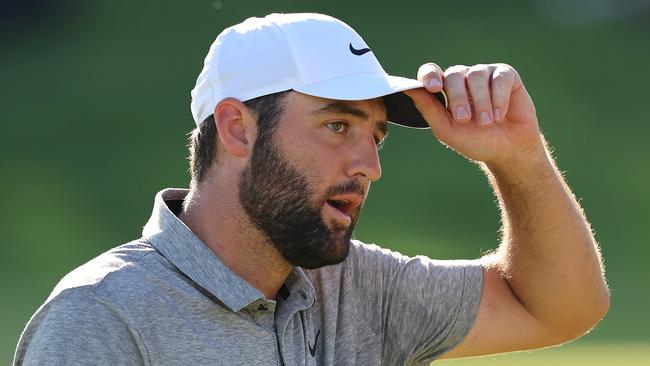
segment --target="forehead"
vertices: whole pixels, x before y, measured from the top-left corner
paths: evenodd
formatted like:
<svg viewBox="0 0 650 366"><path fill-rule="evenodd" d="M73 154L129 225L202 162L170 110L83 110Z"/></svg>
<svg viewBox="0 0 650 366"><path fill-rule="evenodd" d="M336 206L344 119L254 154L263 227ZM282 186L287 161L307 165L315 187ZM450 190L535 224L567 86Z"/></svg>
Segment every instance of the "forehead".
<svg viewBox="0 0 650 366"><path fill-rule="evenodd" d="M331 114L347 114L358 118L375 122L387 122L387 113L383 98L377 98L365 100L351 101L331 99L316 97L296 92L292 92L285 98L285 113L299 113L303 115L309 115L313 116Z"/></svg>

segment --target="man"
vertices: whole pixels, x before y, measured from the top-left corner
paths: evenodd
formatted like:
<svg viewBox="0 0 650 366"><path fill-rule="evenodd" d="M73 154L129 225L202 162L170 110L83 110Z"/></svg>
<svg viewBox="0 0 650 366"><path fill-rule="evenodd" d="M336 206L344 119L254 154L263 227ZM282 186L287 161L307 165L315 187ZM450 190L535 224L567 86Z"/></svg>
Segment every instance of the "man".
<svg viewBox="0 0 650 366"><path fill-rule="evenodd" d="M191 136L191 190L167 189L156 196L153 214L140 239L108 251L67 275L32 318L21 336L13 364L48 364L375 365L427 364L436 358L471 356L541 347L565 342L586 333L607 313L609 298L598 249L585 217L554 164L538 128L534 106L516 70L504 64L451 67L443 72L436 64L423 64L416 81L387 75L361 37L347 25L331 17L315 14L277 14L251 19L223 31L213 44L192 94L191 110L198 127ZM387 121L411 127L430 127L435 137L471 160L480 162L499 198L503 222L503 242L494 253L474 261L439 261L421 257L411 258L350 239L370 186L381 174L377 149L388 133Z"/></svg>

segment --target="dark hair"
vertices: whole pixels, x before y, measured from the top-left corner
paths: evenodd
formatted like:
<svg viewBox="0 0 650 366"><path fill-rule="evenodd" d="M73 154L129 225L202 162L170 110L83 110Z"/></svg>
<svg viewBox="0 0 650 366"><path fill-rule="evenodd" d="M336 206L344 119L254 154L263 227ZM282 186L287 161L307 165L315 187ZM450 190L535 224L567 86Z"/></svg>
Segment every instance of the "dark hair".
<svg viewBox="0 0 650 366"><path fill-rule="evenodd" d="M208 117L196 128L189 135L190 167L191 187L204 180L210 167L217 158L217 129L213 114ZM268 139L273 135L283 111L284 106L282 102L283 98L290 91L285 91L263 96L249 100L244 103L251 111L257 119L257 123L258 141Z"/></svg>

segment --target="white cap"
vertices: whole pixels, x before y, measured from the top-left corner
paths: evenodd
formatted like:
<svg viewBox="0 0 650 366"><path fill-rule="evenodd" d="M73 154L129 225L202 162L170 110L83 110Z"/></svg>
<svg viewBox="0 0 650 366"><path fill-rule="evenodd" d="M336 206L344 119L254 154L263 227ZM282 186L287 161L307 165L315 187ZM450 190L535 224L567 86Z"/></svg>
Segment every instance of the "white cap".
<svg viewBox="0 0 650 366"><path fill-rule="evenodd" d="M214 112L215 106L224 98L231 97L244 101L265 95L292 89L305 94L329 99L348 100L363 100L386 96L385 101L389 121L410 127L423 128L429 127L408 97L400 91L423 87L422 83L416 80L388 75L384 70L364 40L351 27L339 20L322 14L301 13L297 14L272 14L262 18L248 18L244 22L225 29L214 41L205 59L203 68L191 93L191 108L194 120L198 125Z"/></svg>

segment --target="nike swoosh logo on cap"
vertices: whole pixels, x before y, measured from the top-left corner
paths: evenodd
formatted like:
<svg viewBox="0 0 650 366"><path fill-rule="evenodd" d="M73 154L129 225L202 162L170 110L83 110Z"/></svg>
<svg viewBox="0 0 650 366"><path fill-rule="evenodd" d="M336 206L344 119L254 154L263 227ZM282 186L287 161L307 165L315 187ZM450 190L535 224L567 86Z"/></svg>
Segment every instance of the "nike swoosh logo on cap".
<svg viewBox="0 0 650 366"><path fill-rule="evenodd" d="M350 51L355 55L360 56L371 51L371 49L370 48L366 48L358 49L354 48L350 42L349 47Z"/></svg>

